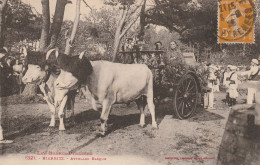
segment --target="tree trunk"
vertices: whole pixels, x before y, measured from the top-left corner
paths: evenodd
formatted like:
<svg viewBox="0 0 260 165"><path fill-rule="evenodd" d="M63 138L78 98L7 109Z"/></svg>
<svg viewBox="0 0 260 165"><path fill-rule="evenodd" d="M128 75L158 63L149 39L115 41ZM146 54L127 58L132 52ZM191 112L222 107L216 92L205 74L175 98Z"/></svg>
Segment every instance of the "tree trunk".
<svg viewBox="0 0 260 165"><path fill-rule="evenodd" d="M39 50L42 51L44 51L48 45L49 34L50 22L50 15L49 4L49 0L41 0L42 6L42 28L40 42Z"/></svg>
<svg viewBox="0 0 260 165"><path fill-rule="evenodd" d="M3 48L4 44L4 24L3 21L4 23L3 19L3 15L1 10L0 12L0 48Z"/></svg>
<svg viewBox="0 0 260 165"><path fill-rule="evenodd" d="M123 31L123 26L124 26L127 13L127 12L126 8L124 8L120 15L120 19L117 25L116 32L115 31L115 36L113 48L112 61L115 61L116 59L116 57L118 50L121 39L120 37L121 35L122 29Z"/></svg>
<svg viewBox="0 0 260 165"><path fill-rule="evenodd" d="M141 9L140 18L140 30L138 35L138 39L141 41L143 41L145 33L145 24L146 26L145 17L145 10L146 0L144 0L144 2Z"/></svg>
<svg viewBox="0 0 260 165"><path fill-rule="evenodd" d="M129 9L129 7L127 10L126 6L122 11L120 17L120 19L118 23L115 36L114 43L112 58L113 58L112 61L115 61L121 39L137 20L139 18L140 14L140 11L135 18L132 18L129 22L129 18L133 15L128 13ZM134 9L134 13L141 7L139 6L138 6ZM128 20L128 24L127 22Z"/></svg>
<svg viewBox="0 0 260 165"><path fill-rule="evenodd" d="M47 50L54 48L56 45L61 28L63 20L64 15L65 7L68 2L67 0L57 0L54 16L52 25L50 33L51 38L50 39L50 43L48 47L47 46Z"/></svg>
<svg viewBox="0 0 260 165"><path fill-rule="evenodd" d="M77 30L80 18L80 6L81 0L77 0L76 7L76 13L74 21L74 26L73 24L72 32L70 38L69 37L66 41L65 54L69 55L71 53L71 49L72 45L74 42L75 37Z"/></svg>
<svg viewBox="0 0 260 165"><path fill-rule="evenodd" d="M1 0L0 3L1 1L0 6L0 48L3 48L4 44L4 23L5 9L7 1L8 0Z"/></svg>
<svg viewBox="0 0 260 165"><path fill-rule="evenodd" d="M117 28L114 41L113 49L113 53L112 56L113 54L112 58L113 57L112 61L115 62L117 53L119 48L120 40L121 42L120 34L120 30L121 29Z"/></svg>

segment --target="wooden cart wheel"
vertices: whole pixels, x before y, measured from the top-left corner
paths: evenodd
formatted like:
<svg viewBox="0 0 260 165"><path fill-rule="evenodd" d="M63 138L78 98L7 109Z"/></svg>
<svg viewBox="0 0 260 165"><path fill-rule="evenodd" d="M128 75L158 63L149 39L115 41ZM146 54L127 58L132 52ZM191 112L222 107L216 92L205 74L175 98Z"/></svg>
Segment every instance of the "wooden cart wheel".
<svg viewBox="0 0 260 165"><path fill-rule="evenodd" d="M191 117L194 113L195 112L198 101L198 88L197 83L195 79L191 74L187 74L182 77L178 83L174 94L173 107L175 115L180 119L186 119Z"/></svg>

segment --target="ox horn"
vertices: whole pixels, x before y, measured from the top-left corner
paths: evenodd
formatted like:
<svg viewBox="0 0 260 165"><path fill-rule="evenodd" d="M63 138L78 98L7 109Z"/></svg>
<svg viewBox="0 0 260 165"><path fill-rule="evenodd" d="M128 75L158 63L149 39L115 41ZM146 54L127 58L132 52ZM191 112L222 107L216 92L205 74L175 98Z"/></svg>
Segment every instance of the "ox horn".
<svg viewBox="0 0 260 165"><path fill-rule="evenodd" d="M55 55L57 59L59 55L59 49L57 47L55 50Z"/></svg>
<svg viewBox="0 0 260 165"><path fill-rule="evenodd" d="M3 48L8 54L8 48L7 47L3 47Z"/></svg>
<svg viewBox="0 0 260 165"><path fill-rule="evenodd" d="M81 52L79 56L79 59L82 59L85 53L85 50Z"/></svg>
<svg viewBox="0 0 260 165"><path fill-rule="evenodd" d="M47 61L49 57L52 52L56 50L57 49L50 49L47 53L46 55L46 59ZM55 55L56 55L56 54L55 53Z"/></svg>

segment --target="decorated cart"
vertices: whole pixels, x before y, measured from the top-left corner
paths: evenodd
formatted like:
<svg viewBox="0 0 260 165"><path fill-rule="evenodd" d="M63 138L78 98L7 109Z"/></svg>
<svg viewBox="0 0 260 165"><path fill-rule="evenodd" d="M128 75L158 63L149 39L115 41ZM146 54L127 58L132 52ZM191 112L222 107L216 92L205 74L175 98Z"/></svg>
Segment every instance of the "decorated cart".
<svg viewBox="0 0 260 165"><path fill-rule="evenodd" d="M165 58L165 52L161 50L142 50L136 49L133 51L120 51L120 59L122 63L142 63L147 64L150 69L152 70L154 78L154 94L155 100L157 99L172 98L173 102L173 113L180 119L186 119L191 117L195 113L197 106L203 104L203 94L207 91L206 84L206 80L207 70L201 65L196 62L194 55L194 53L183 53L184 61L183 63L177 62L172 62Z"/></svg>

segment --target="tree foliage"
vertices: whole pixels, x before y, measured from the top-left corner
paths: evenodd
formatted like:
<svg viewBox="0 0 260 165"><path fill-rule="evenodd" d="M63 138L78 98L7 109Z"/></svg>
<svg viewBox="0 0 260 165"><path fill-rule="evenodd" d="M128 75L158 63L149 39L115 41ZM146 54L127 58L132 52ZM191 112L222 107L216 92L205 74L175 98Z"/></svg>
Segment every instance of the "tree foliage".
<svg viewBox="0 0 260 165"><path fill-rule="evenodd" d="M25 39L33 40L38 39L39 39L40 35L41 21L41 15L36 13L38 12L37 11L33 11L34 9L33 7L18 0L9 0L7 4L6 10L5 25L6 31L5 35L6 41L6 45L11 45L15 42Z"/></svg>
<svg viewBox="0 0 260 165"><path fill-rule="evenodd" d="M191 20L192 16L196 15L200 8L199 6L193 5L192 4L193 0L154 0L155 4L152 8L148 9L145 14L146 18L146 23L149 24L149 23L163 26L170 30L171 31L175 31L179 33L181 33L187 29L188 29L196 24L196 20L195 22L193 18Z"/></svg>
<svg viewBox="0 0 260 165"><path fill-rule="evenodd" d="M205 46L209 44L216 43L217 13L217 1L213 0L155 0L155 5L146 11L145 15L146 17L146 24L153 24L163 26L167 28L168 30L178 32L181 36L181 40L186 43L191 42L194 44L199 43Z"/></svg>
<svg viewBox="0 0 260 165"><path fill-rule="evenodd" d="M91 13L91 14L85 16L84 19L79 22L79 26L78 26L74 44L72 45L74 50L71 54L75 54L79 53L84 50L88 49L89 46L93 44L102 44L106 45L106 49L107 51L111 51L111 47L113 44L117 20L117 16L119 12L119 10L114 9L107 7L106 8L102 8L98 10L93 9ZM62 52L64 48L66 38L65 34L71 32L71 29L73 25L73 21L64 21L62 27L59 39L58 40L58 44Z"/></svg>

